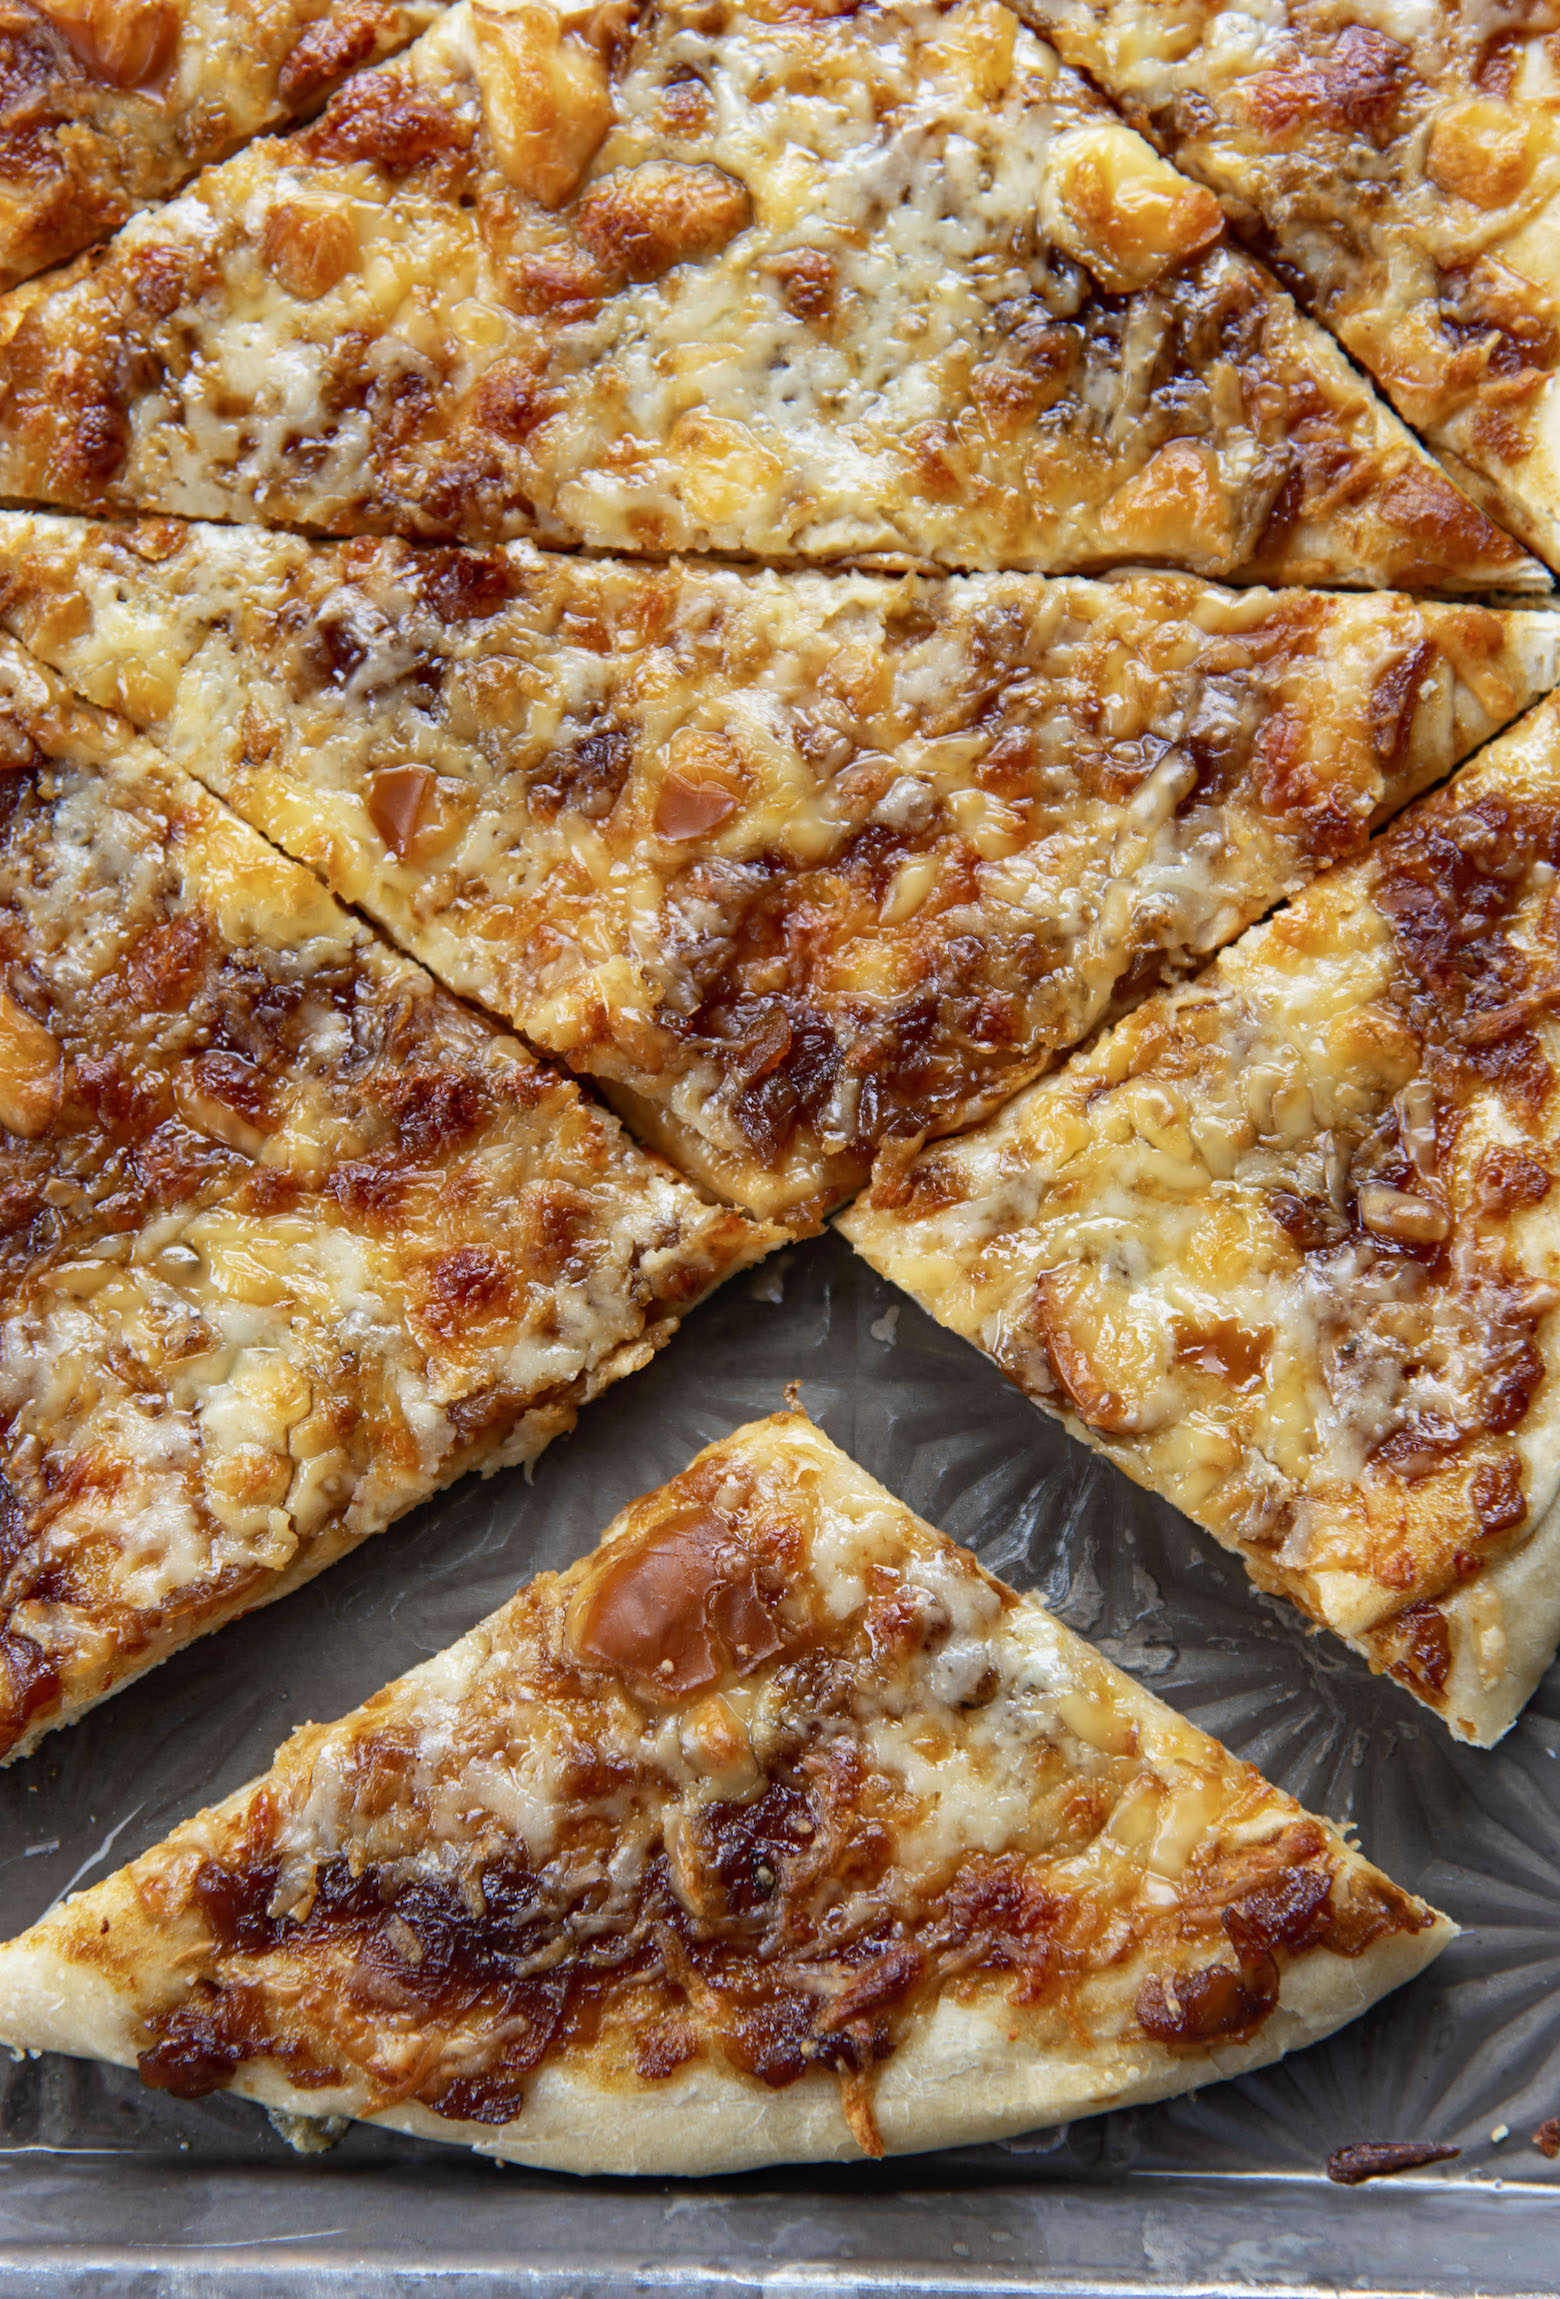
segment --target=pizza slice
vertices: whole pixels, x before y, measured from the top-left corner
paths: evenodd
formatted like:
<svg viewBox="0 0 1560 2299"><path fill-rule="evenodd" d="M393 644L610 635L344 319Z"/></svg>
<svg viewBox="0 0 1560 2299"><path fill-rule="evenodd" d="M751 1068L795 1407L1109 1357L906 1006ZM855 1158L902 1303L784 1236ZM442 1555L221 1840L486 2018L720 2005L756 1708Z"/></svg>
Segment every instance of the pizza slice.
<svg viewBox="0 0 1560 2299"><path fill-rule="evenodd" d="M1221 198L1236 227L1340 338L1412 425L1435 441L1494 514L1555 563L1560 555L1560 143L1553 8L1490 9L1482 0L1443 0L1432 8L1397 0L1178 1L1172 9L1147 0L1018 0L1019 11L1123 106L1129 119Z"/></svg>
<svg viewBox="0 0 1560 2299"><path fill-rule="evenodd" d="M249 137L315 110L348 72L406 45L433 21L440 0L225 0L0 0L0 288L5 288L107 236L137 208L160 199Z"/></svg>
<svg viewBox="0 0 1560 2299"><path fill-rule="evenodd" d="M1182 989L1155 997L985 1127L926 1156L895 1189L858 1202L840 1224L858 1249L1136 1480L1165 1495L1240 1555L1258 1586L1291 1599L1440 1715L1457 1737L1488 1745L1509 1727L1554 1653L1560 1618L1560 1378L1555 1371L1560 1242L1551 1187L1560 1168L1560 898L1560 702L1550 701L1380 836L1367 859L1329 874Z"/></svg>
<svg viewBox="0 0 1560 2299"><path fill-rule="evenodd" d="M701 1199L559 1075L379 943L317 884L117 723L74 703L7 643L0 650L0 1637L0 1757L12 1756L196 1635L295 1586L462 1471L532 1459L595 1391L646 1360L700 1293L764 1249L771 1233Z"/></svg>
<svg viewBox="0 0 1560 2299"><path fill-rule="evenodd" d="M518 545L484 555L367 539L341 544L163 521L125 530L52 516L0 515L0 617L96 703L115 707L436 972L599 1081L643 1135L723 1195L802 1229L863 1183L875 1156L979 1118L1122 1000L1214 950L1463 756L1560 676L1560 624L1548 613L1346 595L1219 591L1191 577L829 576L574 558Z"/></svg>
<svg viewBox="0 0 1560 2299"><path fill-rule="evenodd" d="M563 1575L541 1575L487 1621L335 1725L305 1725L265 1775L0 1949L0 2040L136 2065L148 2084L188 2097L230 2089L290 2118L346 2115L572 2172L706 2173L970 2142L1178 2092L1267 2062L1330 2031L1430 1963L1454 1929L1317 1820L895 1501L796 1412L744 1427L617 1518L596 1550Z"/></svg>
<svg viewBox="0 0 1560 2299"><path fill-rule="evenodd" d="M752 0L672 0L644 13L463 0L397 61L354 76L306 130L250 145L166 207L133 219L102 255L0 301L0 494L103 512L126 509L481 542L523 535L562 545L1065 570L1162 560L1220 576L1467 590L1548 582L1536 565L1464 497L1265 271L1227 242L1217 201L1161 160L997 0L895 0L867 10Z"/></svg>

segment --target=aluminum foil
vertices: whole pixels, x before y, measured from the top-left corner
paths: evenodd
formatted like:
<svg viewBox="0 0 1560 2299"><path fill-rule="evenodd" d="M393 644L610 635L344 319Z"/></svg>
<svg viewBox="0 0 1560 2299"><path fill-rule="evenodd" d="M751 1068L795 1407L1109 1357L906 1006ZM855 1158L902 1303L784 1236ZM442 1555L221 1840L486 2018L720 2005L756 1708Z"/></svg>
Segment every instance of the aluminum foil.
<svg viewBox="0 0 1560 2299"><path fill-rule="evenodd" d="M1560 2170L1530 2144L1532 2130L1560 2110L1560 1668L1496 1751L1460 1748L1402 1693L1250 1585L1205 1536L1079 1448L995 1373L828 1236L782 1254L701 1307L655 1363L597 1402L533 1472L462 1483L289 1599L202 1642L0 1776L0 1931L6 1936L260 1770L295 1724L335 1716L469 1627L533 1572L581 1554L625 1501L681 1469L701 1444L780 1404L789 1381L833 1438L900 1496L1303 1801L1348 1824L1390 1875L1444 1907L1466 1930L1433 1970L1338 2036L1268 2071L1181 2100L955 2154L708 2183L583 2182L492 2167L449 2150L355 2127L331 2153L300 2160L247 2104L151 2095L129 2074L56 2058L0 2066L0 2291L371 2292L435 2277L439 2292L693 2290L1201 2291L1250 2288L1532 2293L1560 2289ZM1353 2141L1432 2138L1461 2146L1458 2162L1360 2191L1328 2185L1326 2155Z"/></svg>

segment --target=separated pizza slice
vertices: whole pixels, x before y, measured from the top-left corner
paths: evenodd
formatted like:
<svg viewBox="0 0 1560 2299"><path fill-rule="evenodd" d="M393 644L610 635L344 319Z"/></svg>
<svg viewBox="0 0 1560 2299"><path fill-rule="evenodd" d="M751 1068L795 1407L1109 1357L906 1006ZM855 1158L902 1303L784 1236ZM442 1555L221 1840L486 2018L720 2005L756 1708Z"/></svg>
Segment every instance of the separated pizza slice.
<svg viewBox="0 0 1560 2299"><path fill-rule="evenodd" d="M1553 9L1492 10L1480 0L1445 0L1430 9L1400 0L1281 0L1181 0L1171 9L1147 0L1017 0L1018 10L1099 83L1164 151L1219 194L1242 237L1262 251L1385 390L1408 421L1439 444L1496 516L1554 562L1560 559L1560 135Z"/></svg>
<svg viewBox="0 0 1560 2299"><path fill-rule="evenodd" d="M1149 560L1249 578L1461 589L1543 585L1544 574L1452 484L1268 274L1227 242L1217 200L1168 166L996 0L897 0L866 10L739 0L672 0L643 14L473 0L449 9L403 59L354 76L307 130L251 145L166 207L132 220L102 256L0 302L0 493L99 511L130 509L485 541L515 536L617 549L1073 569Z"/></svg>
<svg viewBox="0 0 1560 2299"><path fill-rule="evenodd" d="M0 288L5 288L107 236L137 208L162 198L251 135L314 111L348 72L406 45L434 20L441 0L112 0L0 0Z"/></svg>
<svg viewBox="0 0 1560 2299"><path fill-rule="evenodd" d="M1321 2037L1432 1961L1454 1929L1314 1818L908 1511L794 1412L742 1428L618 1518L595 1551L562 1576L542 1575L482 1625L333 1726L305 1725L264 1776L0 1950L0 2040L137 2065L146 2083L188 2097L230 2089L290 2118L347 2115L573 2172L703 2173L970 2142L1190 2089Z"/></svg>
<svg viewBox="0 0 1560 2299"><path fill-rule="evenodd" d="M0 653L0 1583L0 1756L9 1756L220 1621L287 1591L465 1469L532 1459L590 1395L649 1356L693 1299L765 1248L770 1232L706 1203L559 1075L372 938L319 885L118 724L71 702L8 644Z"/></svg>
<svg viewBox="0 0 1560 2299"><path fill-rule="evenodd" d="M516 544L488 556L369 539L339 544L167 521L123 530L53 516L0 515L0 616L94 701L126 710L164 748L435 970L602 1083L642 1133L720 1193L803 1228L862 1183L876 1153L972 1122L1154 977L1205 957L1453 764L1560 676L1560 618L1393 597L1221 591L1187 576L1077 579L799 575L563 557Z"/></svg>
<svg viewBox="0 0 1560 2299"><path fill-rule="evenodd" d="M865 1257L992 1356L1011 1379L1140 1482L1164 1494L1241 1555L1257 1585L1290 1598L1437 1712L1457 1737L1488 1745L1509 1727L1554 1653L1560 1618L1560 1378L1555 1371L1560 1247L1552 1188L1560 1163L1560 901L1560 705L1552 700L1380 836L1367 859L1326 876L1180 991L1155 997L982 1129L925 1156L898 1188L858 1202L841 1225Z"/></svg>

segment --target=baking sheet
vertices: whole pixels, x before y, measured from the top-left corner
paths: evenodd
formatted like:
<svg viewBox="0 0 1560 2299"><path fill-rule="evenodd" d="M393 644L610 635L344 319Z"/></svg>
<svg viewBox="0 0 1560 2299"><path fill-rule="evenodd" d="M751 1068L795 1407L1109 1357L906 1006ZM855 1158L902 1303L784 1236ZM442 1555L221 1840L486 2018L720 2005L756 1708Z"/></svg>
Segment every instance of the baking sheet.
<svg viewBox="0 0 1560 2299"><path fill-rule="evenodd" d="M994 1372L829 1237L790 1250L701 1308L655 1364L595 1404L534 1471L456 1487L292 1598L205 1641L0 1776L0 1929L7 1935L260 1769L297 1722L335 1715L462 1632L533 1571L580 1554L624 1501L682 1468L700 1445L780 1403L789 1380L831 1435L895 1492L1053 1608L1166 1699L1312 1805L1356 1826L1370 1855L1469 1929L1430 1973L1338 2037L1272 2070L1166 2105L1092 2120L997 2147L869 2166L700 2183L580 2182L482 2164L451 2151L357 2128L329 2156L295 2159L251 2106L146 2094L131 2075L58 2059L0 2066L0 2290L355 2294L429 2285L441 2293L794 2292L1205 2292L1248 2288L1533 2293L1560 2289L1560 2172L1528 2143L1534 2126L1560 2111L1560 1669L1496 1752L1459 1748L1401 1693L1267 1599L1207 1539L1068 1440ZM1321 2165L1340 2143L1409 2137L1460 2143L1459 2163L1357 2191L1329 2186Z"/></svg>

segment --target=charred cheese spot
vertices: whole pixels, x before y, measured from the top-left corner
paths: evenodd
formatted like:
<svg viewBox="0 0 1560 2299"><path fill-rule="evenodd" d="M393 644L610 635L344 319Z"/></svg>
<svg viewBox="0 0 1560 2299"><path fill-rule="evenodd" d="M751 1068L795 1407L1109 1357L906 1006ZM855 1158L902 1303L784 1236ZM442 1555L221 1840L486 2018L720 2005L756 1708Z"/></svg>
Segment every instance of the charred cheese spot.
<svg viewBox="0 0 1560 2299"><path fill-rule="evenodd" d="M752 201L746 187L716 166L648 162L604 177L581 200L575 225L579 238L611 278L640 282L657 280L678 264L705 259L720 252L752 219Z"/></svg>
<svg viewBox="0 0 1560 2299"><path fill-rule="evenodd" d="M1056 242L1079 261L1108 293L1130 293L1152 285L1169 269L1202 252L1222 235L1225 220L1216 198L1163 162L1147 143L1122 124L1103 122L1071 130L1058 139L1047 156L1044 218Z"/></svg>
<svg viewBox="0 0 1560 2299"><path fill-rule="evenodd" d="M1440 188L1484 208L1504 205L1520 196L1532 169L1533 126L1508 106L1486 99L1474 99L1439 110L1433 122L1426 157L1427 172Z"/></svg>
<svg viewBox="0 0 1560 2299"><path fill-rule="evenodd" d="M286 293L303 301L314 301L332 289L356 267L359 255L357 232L347 205L323 199L298 198L279 203L267 215L261 239L262 261Z"/></svg>

